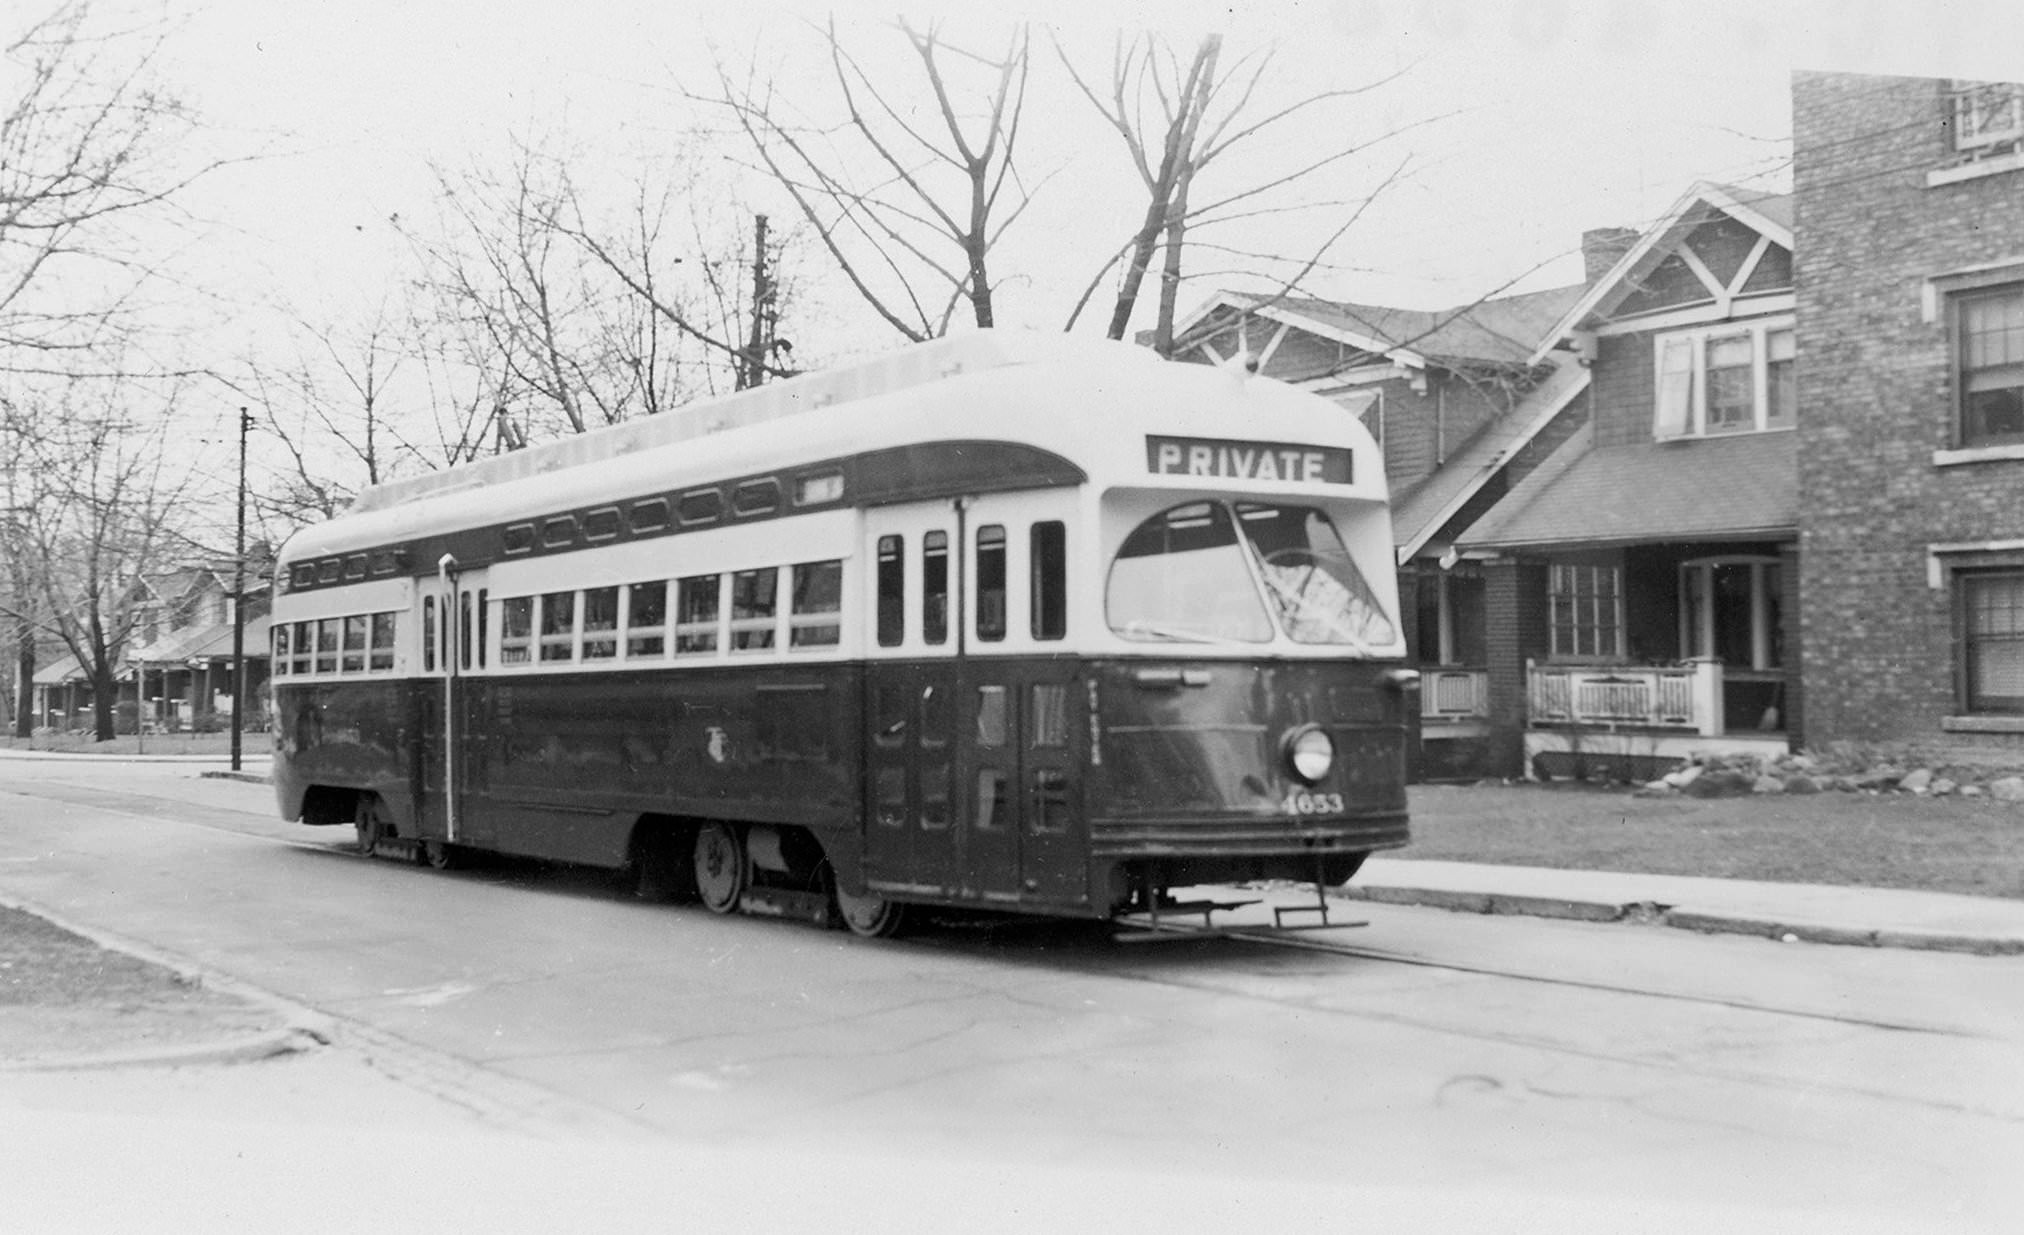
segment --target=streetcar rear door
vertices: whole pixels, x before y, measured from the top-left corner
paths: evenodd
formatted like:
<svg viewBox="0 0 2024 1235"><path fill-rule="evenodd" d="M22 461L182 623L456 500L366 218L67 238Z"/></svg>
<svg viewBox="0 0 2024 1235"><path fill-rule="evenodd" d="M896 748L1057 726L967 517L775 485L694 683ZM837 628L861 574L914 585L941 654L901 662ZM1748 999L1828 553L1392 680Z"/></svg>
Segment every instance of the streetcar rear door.
<svg viewBox="0 0 2024 1235"><path fill-rule="evenodd" d="M472 688L486 667L488 624L486 610L489 594L483 569L459 573L453 570L422 581L418 587L423 645L412 735L419 819L423 836L474 845L491 839L482 811L474 810L475 769L483 768L477 694Z"/></svg>

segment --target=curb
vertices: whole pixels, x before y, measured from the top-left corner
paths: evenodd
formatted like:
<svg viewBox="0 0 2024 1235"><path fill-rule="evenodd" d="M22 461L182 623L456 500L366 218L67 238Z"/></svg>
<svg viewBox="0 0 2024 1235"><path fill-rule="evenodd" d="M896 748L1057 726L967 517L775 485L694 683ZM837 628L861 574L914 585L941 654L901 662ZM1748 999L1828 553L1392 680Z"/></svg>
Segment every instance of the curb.
<svg viewBox="0 0 2024 1235"><path fill-rule="evenodd" d="M1333 890L1332 895L1342 899L1491 915L1527 916L1588 922L1656 925L1708 934L1737 934L1791 942L1949 952L1988 956L2024 955L2024 937L1921 930L1913 928L1868 928L1815 922L1787 921L1772 917L1681 908L1649 902L1614 902L1447 889L1354 885Z"/></svg>
<svg viewBox="0 0 2024 1235"><path fill-rule="evenodd" d="M199 779L216 779L237 781L252 784L271 784L271 775L246 771L211 770L199 773Z"/></svg>
<svg viewBox="0 0 2024 1235"><path fill-rule="evenodd" d="M303 1053L328 1044L330 1039L318 1029L298 1024L256 1034L173 1048L52 1057L19 1061L0 1062L0 1073L106 1070L158 1067L214 1066L257 1062L285 1055Z"/></svg>

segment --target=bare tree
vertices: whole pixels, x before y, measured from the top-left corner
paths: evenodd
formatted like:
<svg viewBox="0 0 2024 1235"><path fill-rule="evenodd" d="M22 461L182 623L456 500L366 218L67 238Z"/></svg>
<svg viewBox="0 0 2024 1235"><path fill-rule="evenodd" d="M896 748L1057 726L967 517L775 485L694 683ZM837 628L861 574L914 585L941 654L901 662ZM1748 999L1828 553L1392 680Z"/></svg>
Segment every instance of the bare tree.
<svg viewBox="0 0 2024 1235"><path fill-rule="evenodd" d="M173 392L141 422L132 418L151 399L129 381L70 381L50 397L54 405L26 409L48 427L28 440L34 501L18 512L22 536L16 548L29 556L26 572L41 590L33 615L41 630L61 640L91 682L96 736L100 742L114 737L118 674L143 610L141 584L144 571L188 547L174 525L192 495L196 475L166 447L175 409Z"/></svg>
<svg viewBox="0 0 2024 1235"><path fill-rule="evenodd" d="M1361 154L1433 118L1388 131L1371 140L1324 149L1286 167L1261 173L1205 202L1196 201L1196 186L1203 173L1234 149L1313 107L1361 96L1394 80L1396 74L1349 88L1309 94L1268 110L1261 109L1261 87L1270 79L1271 51L1252 52L1224 67L1221 36L1204 37L1185 61L1155 35L1116 42L1108 92L1100 95L1056 42L1056 52L1080 91L1123 141L1147 198L1141 225L1093 277L1067 319L1071 329L1099 287L1122 262L1123 269L1106 334L1124 339L1156 254L1162 263L1153 346L1161 355L1171 355L1179 288L1186 274L1184 255L1192 230L1322 206L1343 215L1327 238L1304 258L1281 253L1245 253L1251 261L1294 270L1281 280L1282 295L1320 264L1373 200L1401 176L1405 164L1394 166L1360 202L1335 201L1275 207L1258 200Z"/></svg>
<svg viewBox="0 0 2024 1235"><path fill-rule="evenodd" d="M996 318L990 251L1032 199L1017 175L1015 154L1029 73L1029 40L1024 27L1014 29L1003 52L993 57L945 42L938 27L897 23L918 65L919 107L903 101L846 47L833 19L821 30L840 120L803 122L772 82L749 70L743 84L734 84L729 67L718 61L718 95L694 98L727 109L766 173L787 192L852 286L882 319L907 338L917 341L945 333L957 308L966 303L977 326L990 327ZM912 117L925 113L939 125L918 124Z"/></svg>
<svg viewBox="0 0 2024 1235"><path fill-rule="evenodd" d="M220 163L190 157L195 117L178 98L154 81L153 67L162 36L98 21L88 0L64 0L0 43L7 69L0 83L0 372L45 373L77 368L78 357L103 344L111 331L130 323L143 307L140 290L159 274L160 251L135 234L134 224L145 217L161 220L169 200Z"/></svg>

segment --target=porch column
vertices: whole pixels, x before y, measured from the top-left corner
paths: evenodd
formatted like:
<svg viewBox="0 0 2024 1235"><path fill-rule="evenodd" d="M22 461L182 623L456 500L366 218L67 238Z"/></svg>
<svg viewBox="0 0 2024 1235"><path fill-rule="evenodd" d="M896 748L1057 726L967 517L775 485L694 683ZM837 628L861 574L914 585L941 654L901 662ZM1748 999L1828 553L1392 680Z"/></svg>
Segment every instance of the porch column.
<svg viewBox="0 0 2024 1235"><path fill-rule="evenodd" d="M1797 751L1805 748L1803 697L1804 679L1802 649L1800 547L1796 541L1779 546L1781 592L1780 601L1780 629L1782 636L1782 671L1784 675L1783 723L1789 749Z"/></svg>
<svg viewBox="0 0 2024 1235"><path fill-rule="evenodd" d="M1485 648L1488 664L1489 724L1488 761L1491 774L1514 778L1524 776L1524 739L1528 707L1527 659L1548 655L1548 567L1544 561L1506 557L1485 562Z"/></svg>
<svg viewBox="0 0 2024 1235"><path fill-rule="evenodd" d="M1417 593L1420 582L1417 562L1408 562L1397 569L1400 624L1408 648L1407 663L1416 666L1427 664L1417 629ZM1419 783L1423 777L1423 714L1414 696L1407 696L1415 705L1406 719L1406 779L1408 783Z"/></svg>

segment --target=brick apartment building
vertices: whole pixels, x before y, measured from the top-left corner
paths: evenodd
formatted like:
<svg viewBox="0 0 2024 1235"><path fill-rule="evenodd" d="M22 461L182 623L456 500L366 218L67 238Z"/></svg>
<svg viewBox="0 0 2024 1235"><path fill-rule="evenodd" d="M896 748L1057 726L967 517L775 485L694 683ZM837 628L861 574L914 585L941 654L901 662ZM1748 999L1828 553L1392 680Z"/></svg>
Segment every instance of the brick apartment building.
<svg viewBox="0 0 2024 1235"><path fill-rule="evenodd" d="M1800 579L1806 742L1889 741L2014 757L2024 750L2024 85L1802 72L1793 81L1799 375Z"/></svg>

